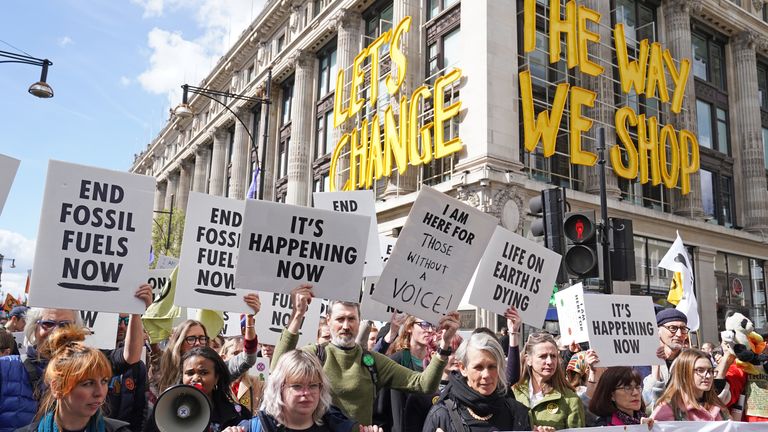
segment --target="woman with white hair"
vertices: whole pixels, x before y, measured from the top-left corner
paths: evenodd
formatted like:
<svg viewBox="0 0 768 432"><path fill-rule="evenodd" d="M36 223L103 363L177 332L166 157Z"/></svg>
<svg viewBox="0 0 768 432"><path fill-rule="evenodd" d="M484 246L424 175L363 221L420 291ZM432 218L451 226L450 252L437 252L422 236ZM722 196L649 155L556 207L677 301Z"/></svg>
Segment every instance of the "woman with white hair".
<svg viewBox="0 0 768 432"><path fill-rule="evenodd" d="M362 427L342 414L339 410L331 406L330 384L316 355L300 350L293 350L281 356L271 372L265 389L260 413L249 420L244 421L238 426L225 428L222 432L269 432L281 430L311 432L382 432L377 426L366 426Z"/></svg>
<svg viewBox="0 0 768 432"><path fill-rule="evenodd" d="M423 428L423 432L433 432L438 428L446 432L453 432L499 430L531 430L527 409L515 400L508 388L505 375L498 372L505 363L502 347L495 338L483 333L473 335L460 345L456 353L460 373L452 374L440 397L429 413Z"/></svg>

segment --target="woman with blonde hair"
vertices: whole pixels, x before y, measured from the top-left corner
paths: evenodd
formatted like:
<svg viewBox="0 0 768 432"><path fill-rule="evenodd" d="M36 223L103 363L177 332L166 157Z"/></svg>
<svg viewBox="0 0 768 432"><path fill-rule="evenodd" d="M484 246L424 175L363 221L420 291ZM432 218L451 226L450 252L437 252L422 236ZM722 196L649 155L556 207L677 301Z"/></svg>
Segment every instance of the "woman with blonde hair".
<svg viewBox="0 0 768 432"><path fill-rule="evenodd" d="M127 423L102 416L101 410L108 393L107 385L112 375L112 367L108 359L97 349L89 347L82 343L86 335L86 330L73 326L67 326L54 332L49 336L41 350L50 360L47 365L43 379L48 388L40 403L38 412L33 423L16 431L19 432L47 432L70 431L99 432L131 432Z"/></svg>
<svg viewBox="0 0 768 432"><path fill-rule="evenodd" d="M585 414L583 405L579 397L566 379L560 358L559 350L556 342L551 334L544 332L530 334L521 354L521 374L520 379L512 388L515 398L529 409L531 424L539 430L578 428L585 426Z"/></svg>
<svg viewBox="0 0 768 432"><path fill-rule="evenodd" d="M715 376L715 372L708 355L701 351L694 349L684 349L673 363L667 388L656 401L655 408L651 416L656 421L711 421L728 420L730 416L713 385Z"/></svg>

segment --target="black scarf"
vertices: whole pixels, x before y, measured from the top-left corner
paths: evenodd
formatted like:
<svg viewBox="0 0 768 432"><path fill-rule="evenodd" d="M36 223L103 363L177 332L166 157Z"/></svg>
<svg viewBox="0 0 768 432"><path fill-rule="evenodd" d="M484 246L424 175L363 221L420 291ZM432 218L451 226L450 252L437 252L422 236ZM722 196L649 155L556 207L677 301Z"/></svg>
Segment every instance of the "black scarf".
<svg viewBox="0 0 768 432"><path fill-rule="evenodd" d="M643 412L639 411L635 411L633 416L630 416L622 411L617 409L615 413L616 417L623 422L624 425L635 425L640 424Z"/></svg>
<svg viewBox="0 0 768 432"><path fill-rule="evenodd" d="M465 377L458 373L452 373L448 384L442 393L445 397L449 397L454 400L459 404L469 408L478 415L483 416L493 413L503 412L506 408L505 398L507 393L505 389L499 390L488 396L482 395L473 389L468 385Z"/></svg>

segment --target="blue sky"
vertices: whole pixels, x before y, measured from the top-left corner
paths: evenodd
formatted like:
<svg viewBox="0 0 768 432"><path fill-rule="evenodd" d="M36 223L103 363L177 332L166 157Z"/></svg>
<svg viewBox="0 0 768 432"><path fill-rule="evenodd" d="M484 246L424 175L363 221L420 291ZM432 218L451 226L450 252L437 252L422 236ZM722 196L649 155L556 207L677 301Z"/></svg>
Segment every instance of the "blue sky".
<svg viewBox="0 0 768 432"><path fill-rule="evenodd" d="M118 170L127 170L134 158L157 134L169 117L169 109L180 101L180 84L197 84L260 11L265 0L60 0L38 2L8 2L0 19L0 50L16 52L20 50L31 56L50 59L53 63L49 70L48 81L56 95L51 99L39 99L27 93L28 86L39 79L40 67L18 64L0 64L0 116L1 120L0 152L22 161L0 219L0 254L16 259L16 268L11 269L7 261L3 267L0 290L15 292L22 288L33 259L48 159L55 159Z"/></svg>

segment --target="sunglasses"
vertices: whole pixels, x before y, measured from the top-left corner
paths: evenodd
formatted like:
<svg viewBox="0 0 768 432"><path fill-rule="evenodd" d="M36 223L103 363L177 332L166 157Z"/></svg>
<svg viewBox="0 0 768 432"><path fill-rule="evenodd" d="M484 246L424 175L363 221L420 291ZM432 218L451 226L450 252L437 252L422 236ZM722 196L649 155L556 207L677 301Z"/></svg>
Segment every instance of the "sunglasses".
<svg viewBox="0 0 768 432"><path fill-rule="evenodd" d="M118 317L118 325L122 323L123 324L127 326L129 322L129 317Z"/></svg>
<svg viewBox="0 0 768 432"><path fill-rule="evenodd" d="M417 325L426 331L434 331L436 327L432 324L428 322L424 321L419 321L421 322L416 322L413 324Z"/></svg>
<svg viewBox="0 0 768 432"><path fill-rule="evenodd" d="M45 330L50 330L55 327L62 328L73 324L74 322L70 320L57 321L53 320L37 320L35 323Z"/></svg>

